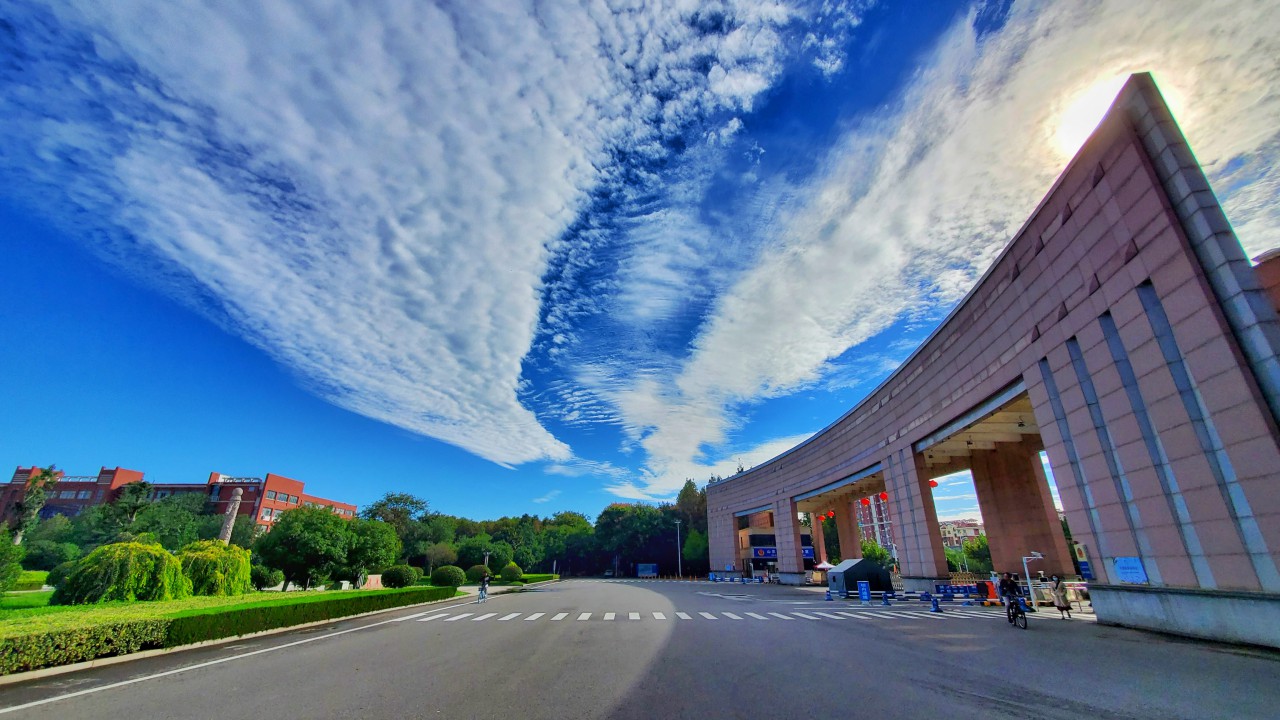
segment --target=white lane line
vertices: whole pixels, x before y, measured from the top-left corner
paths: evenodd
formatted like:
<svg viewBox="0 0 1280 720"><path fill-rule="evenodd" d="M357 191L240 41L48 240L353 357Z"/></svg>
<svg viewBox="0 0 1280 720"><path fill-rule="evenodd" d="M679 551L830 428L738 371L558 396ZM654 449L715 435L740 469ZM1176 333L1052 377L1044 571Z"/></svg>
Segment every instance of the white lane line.
<svg viewBox="0 0 1280 720"><path fill-rule="evenodd" d="M472 618L472 621L482 621L495 616L499 613L488 613Z"/></svg>
<svg viewBox="0 0 1280 720"><path fill-rule="evenodd" d="M434 610L428 610L403 617L394 619L393 622L401 622L417 618L437 612Z"/></svg>
<svg viewBox="0 0 1280 720"><path fill-rule="evenodd" d="M717 620L718 618L714 615L708 612L699 612L700 615L709 620Z"/></svg>
<svg viewBox="0 0 1280 720"><path fill-rule="evenodd" d="M525 621L532 621L536 620L545 615L546 614L542 612L537 612L539 613L534 613L529 616L525 618Z"/></svg>
<svg viewBox="0 0 1280 720"><path fill-rule="evenodd" d="M864 613L875 617L890 619L897 619L899 613L886 613L880 612L868 611Z"/></svg>
<svg viewBox="0 0 1280 720"><path fill-rule="evenodd" d="M592 614L591 612L582 612L577 618L578 621L584 621L589 620Z"/></svg>
<svg viewBox="0 0 1280 720"><path fill-rule="evenodd" d="M609 613L605 613L603 619L607 621L611 621L615 619L615 613L611 612L607 612ZM579 618L580 620L585 618Z"/></svg>
<svg viewBox="0 0 1280 720"><path fill-rule="evenodd" d="M665 620L666 618L665 614L660 612L653 612L654 619L659 620Z"/></svg>
<svg viewBox="0 0 1280 720"><path fill-rule="evenodd" d="M637 612L631 612L627 615L629 620L639 620L641 615Z"/></svg>
<svg viewBox="0 0 1280 720"><path fill-rule="evenodd" d="M913 611L904 611L899 614L913 617L935 619L944 619L942 615L925 612Z"/></svg>
<svg viewBox="0 0 1280 720"><path fill-rule="evenodd" d="M828 618L833 619L839 620L846 619L841 616L829 613L824 612L820 612L814 611L814 614Z"/></svg>
<svg viewBox="0 0 1280 720"><path fill-rule="evenodd" d="M499 621L508 621L513 619L521 615L523 613L518 612L514 613L511 613L499 619Z"/></svg>
<svg viewBox="0 0 1280 720"><path fill-rule="evenodd" d="M769 618L759 614L751 612L744 613L753 618L760 620L769 620Z"/></svg>
<svg viewBox="0 0 1280 720"><path fill-rule="evenodd" d="M680 619L687 620L692 620L691 616L683 612L676 612L676 614Z"/></svg>
<svg viewBox="0 0 1280 720"><path fill-rule="evenodd" d="M791 614L798 617L810 620L817 620L818 618L813 616L798 612L793 611Z"/></svg>
<svg viewBox="0 0 1280 720"><path fill-rule="evenodd" d="M729 612L723 612L722 614L729 618L733 620L741 620L743 619L739 616Z"/></svg>
<svg viewBox="0 0 1280 720"><path fill-rule="evenodd" d="M0 715L117 688L221 664L331 638L396 622L399 618L385 620L365 625L336 631L295 641L238 654L130 679L33 701L20 705L0 708ZM456 605L441 609L452 609L469 605L469 602L463 605Z"/></svg>
<svg viewBox="0 0 1280 720"><path fill-rule="evenodd" d="M791 617L777 612L769 612L768 614L776 617L783 620L795 620Z"/></svg>
<svg viewBox="0 0 1280 720"><path fill-rule="evenodd" d="M463 613L446 619L445 618L444 622L452 622L460 620L470 616L475 613Z"/></svg>
<svg viewBox="0 0 1280 720"><path fill-rule="evenodd" d="M416 622L427 622L441 618L447 617L449 613L440 613L417 619Z"/></svg>
<svg viewBox="0 0 1280 720"><path fill-rule="evenodd" d="M561 612L552 617L552 621L558 621L562 620L570 614L566 612Z"/></svg>
<svg viewBox="0 0 1280 720"><path fill-rule="evenodd" d="M865 620L869 620L863 614L859 613L848 612L842 611L837 611L837 615L838 614L850 619Z"/></svg>

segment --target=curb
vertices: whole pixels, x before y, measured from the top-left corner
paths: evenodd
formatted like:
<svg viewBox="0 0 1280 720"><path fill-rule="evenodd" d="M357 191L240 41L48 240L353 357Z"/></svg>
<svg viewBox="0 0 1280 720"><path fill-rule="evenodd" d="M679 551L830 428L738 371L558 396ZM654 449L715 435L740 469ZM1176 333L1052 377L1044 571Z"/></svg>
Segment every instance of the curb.
<svg viewBox="0 0 1280 720"><path fill-rule="evenodd" d="M55 666L0 676L0 687L11 684L94 668L107 666L204 647L210 647L236 641L273 635L295 630L318 626L400 610L459 600L458 596L429 602L401 606L324 620L270 629L248 634L218 638L170 648L160 648L121 655L104 657L72 664Z"/></svg>

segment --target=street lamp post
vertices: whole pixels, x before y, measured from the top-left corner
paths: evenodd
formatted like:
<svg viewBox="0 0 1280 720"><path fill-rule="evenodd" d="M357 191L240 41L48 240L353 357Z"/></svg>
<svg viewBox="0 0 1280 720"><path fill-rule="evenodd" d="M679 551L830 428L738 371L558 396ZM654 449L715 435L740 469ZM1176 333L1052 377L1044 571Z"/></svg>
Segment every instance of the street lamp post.
<svg viewBox="0 0 1280 720"><path fill-rule="evenodd" d="M678 574L681 580L683 576L682 571L682 558L680 538L680 530L681 520L677 519L675 521L676 530L677 550Z"/></svg>

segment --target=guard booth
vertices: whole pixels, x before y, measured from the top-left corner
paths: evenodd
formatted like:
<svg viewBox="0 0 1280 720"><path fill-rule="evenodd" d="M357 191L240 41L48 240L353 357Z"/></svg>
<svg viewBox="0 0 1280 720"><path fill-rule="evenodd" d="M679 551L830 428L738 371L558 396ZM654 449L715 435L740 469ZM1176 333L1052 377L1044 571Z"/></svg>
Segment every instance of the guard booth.
<svg viewBox="0 0 1280 720"><path fill-rule="evenodd" d="M892 582L888 570L871 560L861 558L845 560L827 572L828 588L833 594L843 594L846 590L851 594L857 592L857 582L863 580L868 581L871 591L892 591Z"/></svg>

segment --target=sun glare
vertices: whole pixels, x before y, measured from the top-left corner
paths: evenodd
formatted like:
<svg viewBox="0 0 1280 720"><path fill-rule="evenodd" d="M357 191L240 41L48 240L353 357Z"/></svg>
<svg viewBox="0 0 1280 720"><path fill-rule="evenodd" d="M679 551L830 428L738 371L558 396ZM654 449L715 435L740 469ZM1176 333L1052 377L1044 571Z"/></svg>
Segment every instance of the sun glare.
<svg viewBox="0 0 1280 720"><path fill-rule="evenodd" d="M1057 150L1067 157L1074 155L1097 126L1128 77L1123 75L1095 82L1068 102L1060 116L1054 140Z"/></svg>

